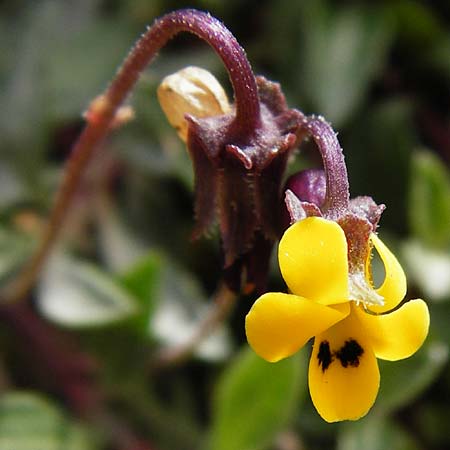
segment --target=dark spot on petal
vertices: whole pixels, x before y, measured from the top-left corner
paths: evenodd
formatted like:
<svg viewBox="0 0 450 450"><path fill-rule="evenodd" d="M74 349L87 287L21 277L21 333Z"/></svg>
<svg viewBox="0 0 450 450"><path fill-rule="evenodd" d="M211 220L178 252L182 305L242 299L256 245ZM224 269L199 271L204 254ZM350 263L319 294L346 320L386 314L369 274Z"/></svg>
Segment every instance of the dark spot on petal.
<svg viewBox="0 0 450 450"><path fill-rule="evenodd" d="M335 355L340 361L343 367L347 368L350 364L351 367L359 367L359 359L364 352L363 348L359 345L357 341L353 339L345 341L343 347L336 352Z"/></svg>
<svg viewBox="0 0 450 450"><path fill-rule="evenodd" d="M322 371L325 372L325 371L329 366L333 360L333 357L331 353L330 348L328 341L322 341L320 344L318 353L317 357L319 362L319 366L322 366Z"/></svg>

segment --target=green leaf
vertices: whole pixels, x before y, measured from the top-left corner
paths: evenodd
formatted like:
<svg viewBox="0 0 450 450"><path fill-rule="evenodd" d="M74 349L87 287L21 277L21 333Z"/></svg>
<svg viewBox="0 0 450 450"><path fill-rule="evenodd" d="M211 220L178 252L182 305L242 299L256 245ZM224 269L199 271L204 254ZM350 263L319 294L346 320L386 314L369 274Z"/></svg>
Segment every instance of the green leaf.
<svg viewBox="0 0 450 450"><path fill-rule="evenodd" d="M358 450L362 449L367 450L416 450L419 448L414 441L414 439L403 430L394 422L382 416L369 412L368 416L356 422L351 422L344 424L338 437L337 450Z"/></svg>
<svg viewBox="0 0 450 450"><path fill-rule="evenodd" d="M14 276L27 260L33 249L33 243L31 239L2 227L0 227L0 284L6 283L9 280Z"/></svg>
<svg viewBox="0 0 450 450"><path fill-rule="evenodd" d="M393 362L379 361L381 376L381 380L380 391L373 410L379 411L384 413L394 411L410 403L418 396L429 386L430 386L439 374L449 359L449 350L447 345L438 341L428 342L416 355L404 360Z"/></svg>
<svg viewBox="0 0 450 450"><path fill-rule="evenodd" d="M148 336L149 323L155 309L157 292L160 284L161 268L161 258L156 252L151 252L139 261L130 269L126 273L120 277L119 281L129 294L133 296L137 303L140 307L139 314L134 321L136 328L144 334Z"/></svg>
<svg viewBox="0 0 450 450"><path fill-rule="evenodd" d="M306 368L306 360L303 352L275 364L269 363L257 356L250 348L245 347L219 380L213 410L213 419L209 449L214 450L254 450L266 448L280 430L292 416L304 392Z"/></svg>
<svg viewBox="0 0 450 450"><path fill-rule="evenodd" d="M383 228L401 233L405 232L407 216L407 206L405 200L408 194L408 171L412 149L417 143L416 130L413 120L413 114L412 103L404 98L392 98L369 108L357 118L351 131L342 143L345 150L346 161L349 175L352 196L363 195L370 195L378 203L384 203L387 207L382 216Z"/></svg>
<svg viewBox="0 0 450 450"><path fill-rule="evenodd" d="M450 263L450 252L445 249L436 249L425 246L424 244L415 240L409 240L404 242L401 248L403 256L405 260L405 268L409 277L414 281L423 292L426 299L437 301L444 301L450 299Z"/></svg>
<svg viewBox="0 0 450 450"><path fill-rule="evenodd" d="M392 37L390 22L381 8L377 9L350 6L337 9L332 11L321 2L303 2L304 7L300 19L303 30L299 47L303 48L304 58L300 70L302 95L311 102L314 111L318 111L339 128L356 110L361 104L372 82L382 69Z"/></svg>
<svg viewBox="0 0 450 450"><path fill-rule="evenodd" d="M152 318L151 327L151 334L166 347L172 347L182 345L191 339L208 313L211 306L201 286L191 273L174 264L167 262L162 274L161 281L160 301ZM223 323L215 328L213 332L202 341L195 352L195 356L205 360L214 361L222 360L230 356L231 348L230 338L227 326Z"/></svg>
<svg viewBox="0 0 450 450"><path fill-rule="evenodd" d="M40 283L37 303L40 311L45 317L61 325L73 327L86 327L108 325L127 318L136 313L138 309L135 299L109 275L95 266L64 255L56 255L50 263Z"/></svg>
<svg viewBox="0 0 450 450"><path fill-rule="evenodd" d="M15 391L3 394L0 400L0 450L90 450L94 448L91 441L85 431L80 425L70 422L58 408L43 397L32 393Z"/></svg>
<svg viewBox="0 0 450 450"><path fill-rule="evenodd" d="M427 244L436 248L450 244L450 174L444 165L437 156L429 152L422 151L414 154L412 159L410 197L409 202L409 214L410 224L414 235Z"/></svg>

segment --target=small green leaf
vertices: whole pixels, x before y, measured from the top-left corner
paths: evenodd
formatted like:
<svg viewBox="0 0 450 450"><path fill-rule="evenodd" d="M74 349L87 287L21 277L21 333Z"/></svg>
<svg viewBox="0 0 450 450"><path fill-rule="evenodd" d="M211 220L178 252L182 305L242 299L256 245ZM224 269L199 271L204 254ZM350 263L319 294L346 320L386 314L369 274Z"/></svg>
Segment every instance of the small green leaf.
<svg viewBox="0 0 450 450"><path fill-rule="evenodd" d="M151 252L139 261L129 270L125 274L121 276L119 281L129 294L132 295L140 307L139 314L134 321L137 327L143 334L148 335L148 327L156 305L156 296L159 285L161 270L161 260L158 254Z"/></svg>
<svg viewBox="0 0 450 450"><path fill-rule="evenodd" d="M90 450L94 448L86 432L80 425L70 422L59 409L43 397L32 393L15 391L3 394L0 400L0 450Z"/></svg>
<svg viewBox="0 0 450 450"><path fill-rule="evenodd" d="M402 254L405 260L405 268L409 277L412 279L423 292L425 298L434 301L444 301L450 299L450 252L445 249L436 249L425 246L423 243L415 240L409 240L404 242L401 248Z"/></svg>
<svg viewBox="0 0 450 450"><path fill-rule="evenodd" d="M415 444L414 439L403 430L394 422L388 419L384 416L377 415L373 413L369 413L366 417L356 422L351 422L344 424L338 437L337 450L358 450L362 449L367 450L417 450L418 446Z"/></svg>
<svg viewBox="0 0 450 450"><path fill-rule="evenodd" d="M84 327L108 325L129 317L137 312L137 303L131 295L123 288L108 274L95 266L64 255L57 255L50 263L40 283L37 305L40 311L45 317L61 325L73 327Z"/></svg>
<svg viewBox="0 0 450 450"><path fill-rule="evenodd" d="M33 241L24 236L6 229L7 228L0 227L0 285L11 279L27 260L31 253L33 248Z"/></svg>
<svg viewBox="0 0 450 450"><path fill-rule="evenodd" d="M401 361L391 362L379 361L381 376L381 380L380 391L373 410L385 412L383 413L394 411L410 403L428 387L432 384L447 362L449 357L449 350L447 344L437 341L427 343L416 355Z"/></svg>
<svg viewBox="0 0 450 450"><path fill-rule="evenodd" d="M413 154L411 173L410 201L409 206L411 228L415 236L416 236L425 243L436 248L450 244L450 174L442 162L433 153L424 151Z"/></svg>
<svg viewBox="0 0 450 450"><path fill-rule="evenodd" d="M304 50L304 60L300 70L301 79L300 85L304 97L310 101L313 108L321 113L337 127L341 126L355 111L362 103L371 83L382 69L392 37L392 31L388 18L381 8L376 9L359 7L344 7L334 10L315 0L312 2L303 2L304 10L299 19L304 30L299 47Z"/></svg>
<svg viewBox="0 0 450 450"><path fill-rule="evenodd" d="M275 364L269 363L257 356L250 348L246 347L238 356L219 381L214 404L210 448L212 450L256 450L266 448L292 416L304 392L306 368L306 360L303 352Z"/></svg>
<svg viewBox="0 0 450 450"><path fill-rule="evenodd" d="M191 339L208 313L211 305L198 281L188 272L176 265L167 262L161 276L161 289L159 295L161 299L152 318L150 333L166 347L181 346ZM213 332L202 341L194 353L197 357L211 361L217 361L225 359L230 355L231 349L230 337L227 326L223 323L215 328Z"/></svg>

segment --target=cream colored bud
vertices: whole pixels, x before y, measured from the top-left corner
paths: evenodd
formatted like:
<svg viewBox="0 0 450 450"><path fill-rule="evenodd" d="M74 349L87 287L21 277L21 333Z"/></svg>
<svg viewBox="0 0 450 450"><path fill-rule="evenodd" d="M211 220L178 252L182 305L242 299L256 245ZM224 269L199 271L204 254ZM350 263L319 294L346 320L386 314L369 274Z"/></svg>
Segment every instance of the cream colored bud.
<svg viewBox="0 0 450 450"><path fill-rule="evenodd" d="M190 66L164 78L158 88L157 93L159 102L169 122L177 131L181 139L186 143L187 137L187 123L185 119L185 114L190 114L196 117L206 117L225 114L230 111L230 106L225 92L220 84L214 76L209 72L201 68Z"/></svg>

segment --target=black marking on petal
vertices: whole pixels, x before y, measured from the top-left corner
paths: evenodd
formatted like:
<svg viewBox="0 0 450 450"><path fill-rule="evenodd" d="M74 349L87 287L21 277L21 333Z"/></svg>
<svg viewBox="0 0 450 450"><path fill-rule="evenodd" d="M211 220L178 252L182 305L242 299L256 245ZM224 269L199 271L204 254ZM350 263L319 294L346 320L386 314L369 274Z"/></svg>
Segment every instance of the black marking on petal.
<svg viewBox="0 0 450 450"><path fill-rule="evenodd" d="M344 345L334 354L340 361L342 366L345 368L349 366L354 367L358 367L360 362L360 356L364 353L364 349L359 345L357 341L353 339L348 339L350 340L345 341Z"/></svg>
<svg viewBox="0 0 450 450"><path fill-rule="evenodd" d="M326 372L325 371L329 366L333 360L333 357L330 350L329 342L327 341L322 341L319 346L319 350L317 355L318 361L319 366L322 366L322 372Z"/></svg>

